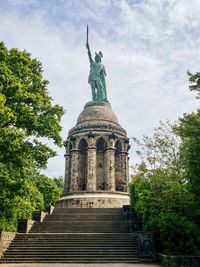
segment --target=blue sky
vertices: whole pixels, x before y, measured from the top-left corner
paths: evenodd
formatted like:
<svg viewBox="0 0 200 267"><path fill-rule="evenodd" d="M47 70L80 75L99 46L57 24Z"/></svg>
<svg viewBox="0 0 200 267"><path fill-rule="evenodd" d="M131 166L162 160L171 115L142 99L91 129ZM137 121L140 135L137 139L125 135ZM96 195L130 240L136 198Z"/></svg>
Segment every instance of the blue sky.
<svg viewBox="0 0 200 267"><path fill-rule="evenodd" d="M200 71L200 0L194 0L79 0L0 0L0 38L8 48L16 47L21 50L25 49L43 63L44 77L50 81L49 88L50 95L54 98L54 102L63 106L67 110L62 121L63 129L62 136L66 140L68 130L75 125L77 117L82 110L85 103L91 100L90 86L87 82L89 69L89 65L85 46L86 30L86 23L90 26L89 36L90 46L93 54L101 50L104 54L103 61L107 71L107 83L108 97L114 111L118 117L120 123L127 131L130 138L134 136L140 139L143 134L151 135L154 128L158 126L160 120L164 121L168 119L172 122L185 113L197 110L197 102L194 94L188 91L188 79L186 73L188 69L192 72ZM49 161L48 168L44 171L50 176L64 175L64 149L58 149L59 156ZM130 155L130 163L134 162L135 158L133 145Z"/></svg>

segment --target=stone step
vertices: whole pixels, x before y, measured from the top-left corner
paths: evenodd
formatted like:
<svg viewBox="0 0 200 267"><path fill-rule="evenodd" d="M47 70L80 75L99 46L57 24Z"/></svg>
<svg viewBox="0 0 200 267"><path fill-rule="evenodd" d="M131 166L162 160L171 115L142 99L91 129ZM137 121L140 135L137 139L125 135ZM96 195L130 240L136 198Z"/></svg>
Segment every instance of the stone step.
<svg viewBox="0 0 200 267"><path fill-rule="evenodd" d="M79 256L84 255L82 256L89 255L94 257L97 256L102 255L102 254L106 256L114 256L124 255L122 256L128 255L133 256L133 254L136 255L136 251L114 251L116 250L109 251L105 251L107 250L101 251L101 250L99 251L71 251L55 252L49 251L51 252L45 251L47 252L42 251L34 252L27 252L19 253L21 252L6 253L4 254L4 258L13 257L11 258L22 257L44 257L48 256L53 257L68 257L73 255L74 256Z"/></svg>
<svg viewBox="0 0 200 267"><path fill-rule="evenodd" d="M37 238L45 239L43 238L60 239L65 239L74 240L78 239L79 240L84 239L82 240L89 239L98 239L102 240L106 239L110 240L111 238L112 240L119 239L131 239L129 240L135 239L135 234L133 233L105 233L82 233L84 234L78 233L35 233L30 233L26 234L22 233L18 233L15 238L15 239L20 238L18 239L23 238L27 239L32 238Z"/></svg>
<svg viewBox="0 0 200 267"><path fill-rule="evenodd" d="M27 243L27 242L25 243L12 243L10 246L10 248L16 248L21 247L19 248L28 247L39 247L37 248L44 247L61 247L66 248L70 246L71 247L85 247L83 246L92 247L120 247L120 245L126 247L131 247L136 244L134 243L129 242L125 243L118 242L114 243L100 243L96 242L76 243L56 243L37 243L31 242Z"/></svg>
<svg viewBox="0 0 200 267"><path fill-rule="evenodd" d="M129 232L129 227L127 222L120 209L108 209L102 208L98 209L90 208L55 208L52 215L48 215L43 222L35 222L31 230L28 234L17 234L8 249L5 253L0 263L42 263L49 263L53 264L60 263L115 263L138 263L136 238L134 234Z"/></svg>
<svg viewBox="0 0 200 267"><path fill-rule="evenodd" d="M66 215L47 215L44 220L45 221L124 221L125 219L124 215L100 215L102 214L98 215L95 214L91 216L90 214L79 214L75 215L73 214L70 214Z"/></svg>
<svg viewBox="0 0 200 267"><path fill-rule="evenodd" d="M27 263L51 263L49 264L66 263L68 264L73 263L83 263L87 264L96 263L135 263L135 264L139 262L137 258L119 258L115 259L105 258L104 259L100 258L96 258L94 259L89 257L87 258L80 258L80 257L77 259L78 258L59 259L53 259L49 258L45 259L28 259L30 258L23 259L17 258L19 259L5 259L7 260L2 259L1 262L2 263L9 264L9 263L11 264L16 263L14 264Z"/></svg>
<svg viewBox="0 0 200 267"><path fill-rule="evenodd" d="M90 215L93 214L116 215L121 215L122 213L121 209L119 208L55 208L52 214L53 215L74 214L86 214Z"/></svg>
<svg viewBox="0 0 200 267"><path fill-rule="evenodd" d="M77 222L78 221L72 222L65 221L65 222L46 221L44 222L35 222L33 226L30 231L30 233L62 233L60 232L67 233L112 233L112 232L116 233L120 233L129 232L128 222L117 221L103 222L98 222L94 221L94 222L83 221Z"/></svg>
<svg viewBox="0 0 200 267"><path fill-rule="evenodd" d="M90 257L94 259L95 258L114 258L114 259L121 258L136 258L136 255L131 255L131 253L119 255L120 254L113 254L111 253L107 255L101 254L95 254L90 256L90 254L88 253L85 255L78 254L72 255L68 255L62 254L64 255L59 254L55 255L46 255L42 254L36 255L13 255L10 257L5 255L4 259L18 259L16 258L25 259L29 259L27 258L34 259L54 259L60 259L65 258L63 259L76 258L88 258Z"/></svg>
<svg viewBox="0 0 200 267"><path fill-rule="evenodd" d="M114 228L100 228L95 227L95 228L82 227L78 228L76 227L72 228L68 228L68 229L64 227L54 228L56 227L36 227L38 228L33 228L31 229L31 233L47 233L45 232L52 233L93 233L97 232L102 233L128 233L129 231L128 227Z"/></svg>
<svg viewBox="0 0 200 267"><path fill-rule="evenodd" d="M108 240L70 240L25 240L14 240L16 241L12 242L10 246L15 245L23 245L25 242L27 245L34 244L45 244L50 245L48 244L54 245L52 244L59 245L74 245L78 244L83 245L89 244L108 245L114 245L123 244L121 245L130 244L135 244L137 243L133 240L114 240L116 241Z"/></svg>
<svg viewBox="0 0 200 267"><path fill-rule="evenodd" d="M36 222L35 221L34 226L37 225L55 226L59 227L60 226L67 226L65 227L71 226L92 227L96 227L94 226L101 227L107 227L124 226L128 226L128 222L124 221L85 221L81 220L83 221L50 221Z"/></svg>
<svg viewBox="0 0 200 267"><path fill-rule="evenodd" d="M135 242L132 240L120 240L122 239L116 240L101 240L97 239L89 240L55 240L50 239L46 240L40 239L35 240L37 239L31 240L33 239L27 240L17 240L16 238L15 243L16 244L23 244L25 241L27 244L32 243L37 244L35 243L40 243L55 244L53 243L60 244L79 244L93 243L104 244L113 244L120 243L122 244L131 243L131 244Z"/></svg>
<svg viewBox="0 0 200 267"><path fill-rule="evenodd" d="M93 251L91 252L98 251L111 251L116 250L121 252L122 251L136 251L134 250L138 247L134 246L125 246L121 247L117 246L108 246L110 247L102 246L91 246L83 247L79 246L63 247L45 247L47 246L41 247L34 247L30 246L32 247L14 247L8 248L10 249L6 251L5 254L14 253L19 253L37 252L56 252L54 253L60 252L79 251Z"/></svg>
<svg viewBox="0 0 200 267"><path fill-rule="evenodd" d="M89 249L87 248L96 249L101 249L103 248L108 249L106 248L115 249L122 248L122 245L123 245L123 248L135 248L136 246L136 244L131 244L129 243L120 245L119 243L115 244L108 244L110 245L102 244L97 244L99 243L91 244L93 243L87 244L73 244L70 246L69 246L70 244L36 244L32 243L30 244L21 245L17 244L14 244L9 247L9 250L14 250L18 249L22 250L26 250L35 248L36 250L39 249L64 249L62 250L71 249L83 249L81 248Z"/></svg>
<svg viewBox="0 0 200 267"><path fill-rule="evenodd" d="M135 239L125 238L117 238L109 239L103 238L105 239L95 238L65 238L67 239L63 238L35 238L30 237L26 238L15 238L15 242L63 242L61 243L66 242L80 243L89 242L100 242L105 243L110 242L108 243L119 242L133 242L134 240Z"/></svg>

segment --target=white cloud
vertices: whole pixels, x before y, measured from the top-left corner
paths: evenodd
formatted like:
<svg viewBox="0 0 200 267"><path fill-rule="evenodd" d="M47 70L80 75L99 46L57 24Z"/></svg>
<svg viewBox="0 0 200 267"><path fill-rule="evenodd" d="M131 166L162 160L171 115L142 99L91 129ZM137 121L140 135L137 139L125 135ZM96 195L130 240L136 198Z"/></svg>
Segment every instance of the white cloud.
<svg viewBox="0 0 200 267"><path fill-rule="evenodd" d="M195 27L199 26L199 18L200 2L197 0L187 1L189 0L178 0L176 1L171 1L173 2L170 6L169 14L169 18L173 24L174 23L178 26L184 26Z"/></svg>

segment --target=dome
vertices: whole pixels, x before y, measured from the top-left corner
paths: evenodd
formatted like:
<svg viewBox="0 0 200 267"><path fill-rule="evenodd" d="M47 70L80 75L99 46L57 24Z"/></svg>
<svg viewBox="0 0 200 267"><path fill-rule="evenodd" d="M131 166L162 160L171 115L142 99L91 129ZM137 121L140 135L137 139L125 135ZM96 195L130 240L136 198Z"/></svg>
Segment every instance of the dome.
<svg viewBox="0 0 200 267"><path fill-rule="evenodd" d="M77 122L76 126L77 125L84 122L97 121L101 121L110 122L114 123L118 125L118 120L116 116L112 110L111 105L106 103L98 102L90 102L85 105L84 109L79 116Z"/></svg>
<svg viewBox="0 0 200 267"><path fill-rule="evenodd" d="M86 104L83 111L80 114L77 120L76 126L69 130L69 136L76 134L81 135L79 134L94 132L98 131L99 132L110 133L110 134L114 133L118 134L122 136L126 136L126 131L119 125L118 120L115 114L112 110L111 105L108 103L99 102L91 101Z"/></svg>

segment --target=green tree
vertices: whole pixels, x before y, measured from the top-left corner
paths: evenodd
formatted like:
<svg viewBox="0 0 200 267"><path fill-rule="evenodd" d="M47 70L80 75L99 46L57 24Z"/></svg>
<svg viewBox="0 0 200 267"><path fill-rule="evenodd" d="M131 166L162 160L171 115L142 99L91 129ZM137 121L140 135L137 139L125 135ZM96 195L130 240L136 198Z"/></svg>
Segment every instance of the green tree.
<svg viewBox="0 0 200 267"><path fill-rule="evenodd" d="M192 74L189 70L187 73L189 77L189 80L190 84L189 89L192 91L196 91L197 93L197 98L200 99L200 73L198 72L194 74Z"/></svg>
<svg viewBox="0 0 200 267"><path fill-rule="evenodd" d="M182 145L181 139L179 138L174 130L174 126L167 122L166 124L162 123L155 131L152 138L144 136L142 142L134 139L139 147L137 154L141 157L141 162L135 166L130 186L131 200L131 205L138 213L143 222L144 230L154 230L156 234L157 246L160 251L167 253L179 254L183 253L188 254L194 252L199 254L198 245L200 245L199 233L199 229L195 219L196 206L194 205L195 201L195 196L189 189L189 185L185 177L185 171L180 148ZM179 238L180 243L174 242L176 237L182 233L183 238ZM191 235L192 229L195 229L195 234ZM179 234L177 227L182 230ZM184 223L184 226L180 226L180 223ZM187 250L188 246L191 250Z"/></svg>
<svg viewBox="0 0 200 267"><path fill-rule="evenodd" d="M43 142L41 138L45 137L53 141L56 145L61 146L62 144L60 120L64 112L62 107L58 105L52 105L52 99L48 94L47 87L48 81L43 79L42 74L42 64L36 59L31 59L31 54L25 51L19 51L15 49L8 50L5 46L3 42L0 43L0 168L0 229L4 230L15 229L17 216L25 218L30 217L33 209L44 207L44 198L35 185L34 179L38 174L41 168L46 168L48 159L56 155L56 152Z"/></svg>
<svg viewBox="0 0 200 267"><path fill-rule="evenodd" d="M198 113L185 114L184 117L179 119L179 124L177 128L177 132L181 138L182 139L182 143L180 151L181 151L181 160L183 164L185 172L185 178L188 182L191 190L195 195L196 199L200 205L200 111L196 112Z"/></svg>
<svg viewBox="0 0 200 267"><path fill-rule="evenodd" d="M44 203L45 206L51 205L55 205L56 200L58 200L58 199L62 193L63 189L58 186L55 181L57 178L52 179L44 175L38 175L34 180L37 188L42 195L43 195Z"/></svg>
<svg viewBox="0 0 200 267"><path fill-rule="evenodd" d="M196 205L195 214L196 222L200 225L200 110L198 109L196 113L194 111L190 114L186 114L181 118L179 119L179 123L176 128L176 132L180 137L182 141L182 144L180 148L181 160L184 167L184 173L186 182L187 181L189 189L195 196L195 207ZM200 73L193 74L188 72L190 84L189 89L197 92L197 98L200 99Z"/></svg>
<svg viewBox="0 0 200 267"><path fill-rule="evenodd" d="M59 178L55 177L53 177L53 181L55 182L59 189L60 188L62 192L64 189L64 181L62 176L57 177Z"/></svg>

